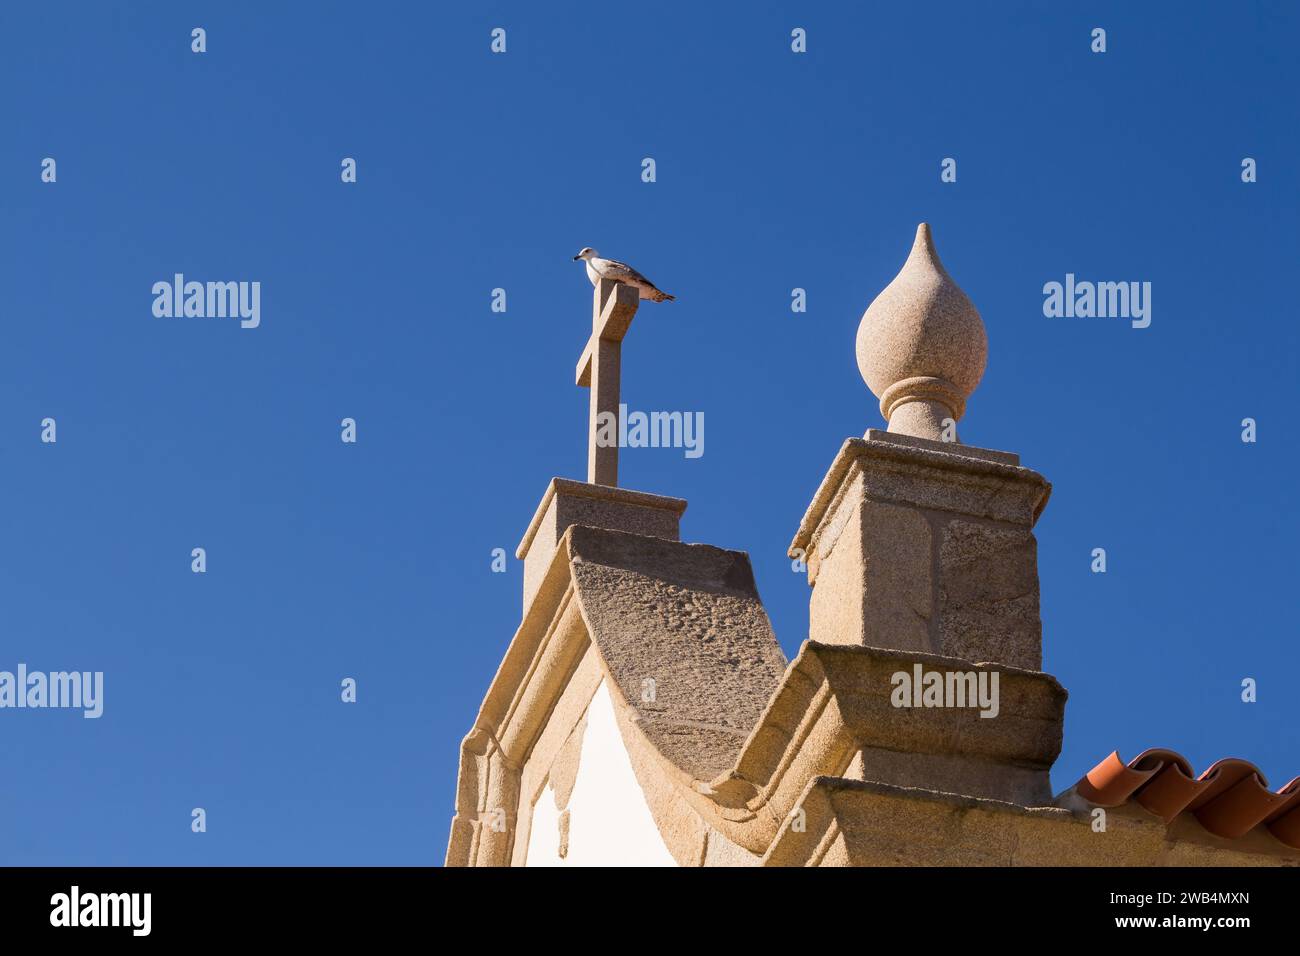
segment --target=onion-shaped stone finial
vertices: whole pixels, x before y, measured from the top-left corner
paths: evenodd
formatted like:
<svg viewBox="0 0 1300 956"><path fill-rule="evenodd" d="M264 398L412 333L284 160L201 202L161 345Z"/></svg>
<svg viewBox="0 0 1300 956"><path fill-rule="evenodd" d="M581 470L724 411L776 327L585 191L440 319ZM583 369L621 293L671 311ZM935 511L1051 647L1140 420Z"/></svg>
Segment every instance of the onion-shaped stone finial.
<svg viewBox="0 0 1300 956"><path fill-rule="evenodd" d="M919 224L912 250L899 273L866 309L857 332L856 353L859 369L870 390L877 396L890 432L938 440L956 440L954 428L944 435L943 419L960 420L966 400L982 379L987 357L987 339L980 315L968 297L949 276L935 250L928 223Z"/></svg>

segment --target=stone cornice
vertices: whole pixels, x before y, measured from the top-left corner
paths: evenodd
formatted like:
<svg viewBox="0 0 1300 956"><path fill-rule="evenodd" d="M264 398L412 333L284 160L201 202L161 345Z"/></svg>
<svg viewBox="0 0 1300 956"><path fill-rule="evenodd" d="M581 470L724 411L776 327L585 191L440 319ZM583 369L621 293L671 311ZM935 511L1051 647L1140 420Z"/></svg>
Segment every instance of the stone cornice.
<svg viewBox="0 0 1300 956"><path fill-rule="evenodd" d="M848 438L841 447L807 509L789 549L791 558L807 552L832 505L856 469L861 471L874 465L892 474L915 476L931 471L968 483L972 490L972 508L995 520L1003 518L1003 512L988 505L988 501L1002 485L1013 488L1029 498L1026 516L1032 526L1045 507L1052 487L1043 476L1025 467L988 457L988 450L968 449L973 452L985 452L983 457L961 453L968 447L954 444L951 452L876 436L880 433L868 432L868 438ZM891 500L886 494L880 500ZM926 446L938 444L927 441Z"/></svg>
<svg viewBox="0 0 1300 956"><path fill-rule="evenodd" d="M559 493L598 500L616 502L643 508L655 508L668 511L680 517L686 509L688 502L682 499L610 486L597 485L559 477L554 477L549 484L516 550L516 557L522 559L527 555L529 548L554 497Z"/></svg>

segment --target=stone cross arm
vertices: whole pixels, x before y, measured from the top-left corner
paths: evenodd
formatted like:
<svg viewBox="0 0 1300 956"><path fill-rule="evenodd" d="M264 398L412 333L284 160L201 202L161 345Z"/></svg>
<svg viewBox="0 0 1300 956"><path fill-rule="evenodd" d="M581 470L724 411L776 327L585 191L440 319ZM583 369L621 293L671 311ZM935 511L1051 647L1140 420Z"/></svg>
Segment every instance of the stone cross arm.
<svg viewBox="0 0 1300 956"><path fill-rule="evenodd" d="M576 368L576 385L590 388L592 371L597 352L597 342L604 341L619 344L627 333L639 305L639 293L635 288L609 279L601 279L593 291L593 333L585 346Z"/></svg>
<svg viewBox="0 0 1300 956"><path fill-rule="evenodd" d="M601 278L593 291L593 330L580 358L576 370L576 385L590 388L588 483L617 486L618 443L603 444L598 441L598 427L602 413L618 417L620 397L621 342L627 333L639 305L639 292L636 288L608 279Z"/></svg>

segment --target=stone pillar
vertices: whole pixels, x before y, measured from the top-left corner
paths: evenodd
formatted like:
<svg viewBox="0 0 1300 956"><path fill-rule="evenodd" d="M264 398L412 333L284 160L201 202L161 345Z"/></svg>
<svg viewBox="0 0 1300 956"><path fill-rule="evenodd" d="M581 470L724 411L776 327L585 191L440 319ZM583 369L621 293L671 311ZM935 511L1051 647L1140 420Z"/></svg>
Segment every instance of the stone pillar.
<svg viewBox="0 0 1300 956"><path fill-rule="evenodd" d="M925 652L977 662L996 662L1038 671L1042 664L1036 546L1032 530L1051 490L1043 476L1020 466L1018 455L959 444L955 427L986 368L987 340L981 315L940 262L929 227L921 223L902 269L865 311L857 333L856 354L862 378L877 397L889 431L869 430L864 438L846 441L817 493L791 546L793 555L805 557L812 587L810 637L823 642Z"/></svg>
<svg viewBox="0 0 1300 956"><path fill-rule="evenodd" d="M590 527L621 531L680 541L679 524L688 502L681 499L555 477L550 483L516 552L516 556L524 561L524 608L525 612L542 581L557 546L566 529L575 524Z"/></svg>
<svg viewBox="0 0 1300 956"><path fill-rule="evenodd" d="M807 512L791 547L791 555L805 557L811 587L810 638L823 642L926 652L978 662L994 662L1041 671L1041 630L1035 539L1031 530L1051 491L1043 476L1019 465L1017 455L871 430L862 439L850 439L842 447Z"/></svg>

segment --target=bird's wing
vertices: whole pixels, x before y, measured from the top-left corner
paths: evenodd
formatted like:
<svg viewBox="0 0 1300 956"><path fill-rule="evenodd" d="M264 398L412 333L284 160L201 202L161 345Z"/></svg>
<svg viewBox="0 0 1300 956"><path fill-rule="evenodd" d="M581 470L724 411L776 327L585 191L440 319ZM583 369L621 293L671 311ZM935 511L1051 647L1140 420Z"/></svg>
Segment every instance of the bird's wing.
<svg viewBox="0 0 1300 956"><path fill-rule="evenodd" d="M621 261L609 259L603 259L604 268L600 270L603 277L625 282L640 282L653 287L653 283L632 267Z"/></svg>

